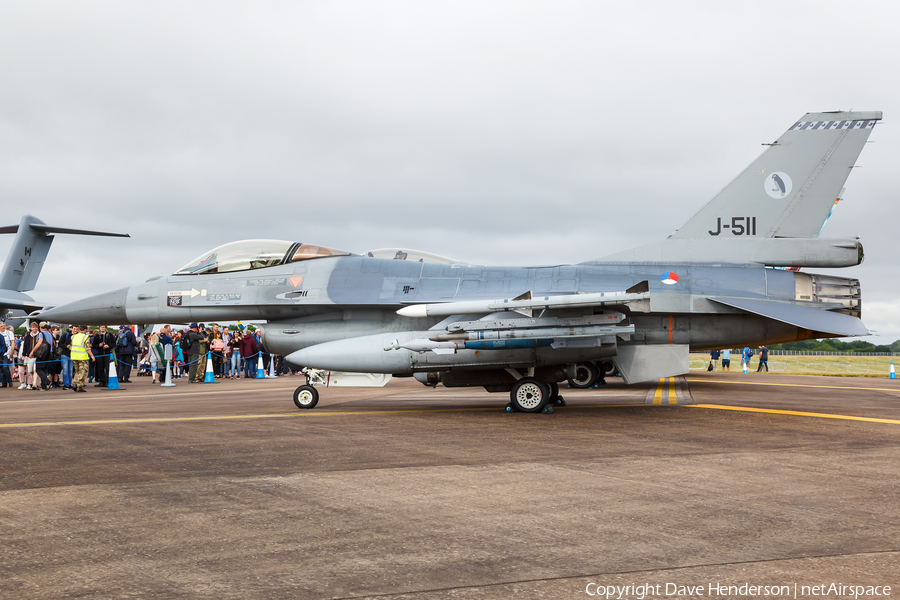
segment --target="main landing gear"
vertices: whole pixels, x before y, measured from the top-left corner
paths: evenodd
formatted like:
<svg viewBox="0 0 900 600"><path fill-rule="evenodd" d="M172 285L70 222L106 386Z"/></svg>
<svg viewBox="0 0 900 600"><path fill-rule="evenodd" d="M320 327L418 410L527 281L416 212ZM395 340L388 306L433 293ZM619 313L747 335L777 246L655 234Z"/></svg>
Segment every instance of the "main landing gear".
<svg viewBox="0 0 900 600"><path fill-rule="evenodd" d="M553 406L565 406L565 401L559 394L558 384L554 382L546 383L532 377L523 377L513 370L507 370L512 374L517 377L517 381L513 384L510 394L510 402L506 408L507 412L541 413L548 414L553 413Z"/></svg>
<svg viewBox="0 0 900 600"><path fill-rule="evenodd" d="M549 405L554 406L565 406L567 405L562 395L559 394L559 386L557 382L552 382L548 384L550 388L550 396L548 401Z"/></svg>
<svg viewBox="0 0 900 600"><path fill-rule="evenodd" d="M575 364L568 381L570 387L578 389L587 389L596 385L601 376L600 369L593 363L587 362Z"/></svg>

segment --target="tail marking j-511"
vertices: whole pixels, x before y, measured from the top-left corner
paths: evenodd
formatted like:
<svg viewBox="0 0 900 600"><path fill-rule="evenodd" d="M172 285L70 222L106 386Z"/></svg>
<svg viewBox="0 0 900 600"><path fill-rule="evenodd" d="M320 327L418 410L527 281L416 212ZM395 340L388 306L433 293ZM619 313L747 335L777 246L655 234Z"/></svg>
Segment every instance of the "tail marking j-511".
<svg viewBox="0 0 900 600"><path fill-rule="evenodd" d="M818 238L836 199L841 197L842 189L875 124L883 117L881 111L863 112L808 113L792 126L762 154L680 228L667 238L648 245L603 257L591 262L614 263L668 262L673 263L710 262L740 264L754 263L783 267L843 267L858 265L864 256L857 238ZM730 230L731 236L720 236Z"/></svg>

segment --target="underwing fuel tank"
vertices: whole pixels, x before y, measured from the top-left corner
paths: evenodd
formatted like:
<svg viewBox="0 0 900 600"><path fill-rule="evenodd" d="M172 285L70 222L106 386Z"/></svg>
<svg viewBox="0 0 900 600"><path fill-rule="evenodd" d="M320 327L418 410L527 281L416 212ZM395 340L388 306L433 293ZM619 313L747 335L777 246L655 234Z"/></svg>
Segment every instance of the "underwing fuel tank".
<svg viewBox="0 0 900 600"><path fill-rule="evenodd" d="M585 338L581 344L554 348L542 341L514 340L527 343L525 348L504 344L500 347L489 345L490 349L459 347L456 352L443 353L409 351L404 346L420 347L420 340L427 339L429 331L408 331L373 335L333 341L307 347L289 354L286 359L294 364L318 369L357 372L408 374L419 371L430 371L464 367L470 368L547 366L594 360L615 356L616 344L612 335L602 338ZM611 338L608 343L603 343L607 337Z"/></svg>

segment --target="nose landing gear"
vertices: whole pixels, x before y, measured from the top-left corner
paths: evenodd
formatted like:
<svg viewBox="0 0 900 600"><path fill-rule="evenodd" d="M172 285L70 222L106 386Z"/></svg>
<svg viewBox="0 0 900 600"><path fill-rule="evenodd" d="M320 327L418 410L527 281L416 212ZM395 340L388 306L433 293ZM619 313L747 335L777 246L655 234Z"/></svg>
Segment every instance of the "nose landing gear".
<svg viewBox="0 0 900 600"><path fill-rule="evenodd" d="M319 397L318 391L311 385L302 385L296 389L293 395L294 404L299 408L304 409L311 409L315 407L318 401Z"/></svg>

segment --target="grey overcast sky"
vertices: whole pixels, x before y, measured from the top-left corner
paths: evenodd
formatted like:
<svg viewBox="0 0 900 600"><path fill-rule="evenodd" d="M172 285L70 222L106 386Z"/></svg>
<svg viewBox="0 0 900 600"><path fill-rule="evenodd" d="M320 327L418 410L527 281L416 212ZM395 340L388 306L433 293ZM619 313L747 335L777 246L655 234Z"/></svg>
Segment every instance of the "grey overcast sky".
<svg viewBox="0 0 900 600"><path fill-rule="evenodd" d="M173 272L206 249L242 238L292 239L358 252L392 245L420 249L474 263L523 265L579 262L665 237L685 221L806 111L882 110L886 120L875 128L824 235L862 237L868 257L862 266L836 272L862 280L864 322L886 342L900 338L897 187L900 151L899 6L883 2L566 2L226 2L80 2L0 2L0 195L5 226L30 213L51 224L129 232L133 239L57 237L33 297L55 305ZM0 255L8 251L13 236L1 236Z"/></svg>

